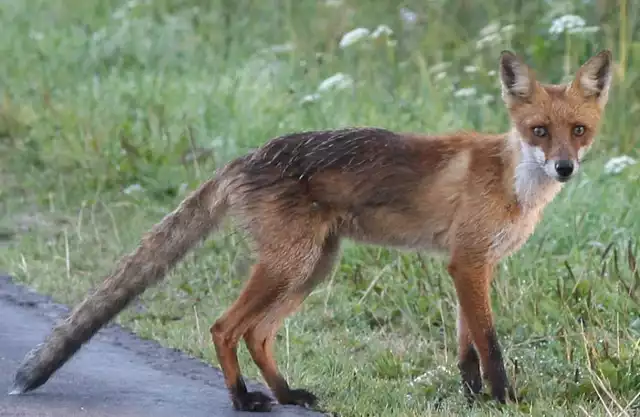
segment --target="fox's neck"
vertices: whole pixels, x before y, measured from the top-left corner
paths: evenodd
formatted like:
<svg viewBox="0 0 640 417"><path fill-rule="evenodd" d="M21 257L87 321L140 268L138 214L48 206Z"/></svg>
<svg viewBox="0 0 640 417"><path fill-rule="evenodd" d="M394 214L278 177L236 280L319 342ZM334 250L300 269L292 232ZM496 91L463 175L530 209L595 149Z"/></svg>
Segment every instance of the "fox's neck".
<svg viewBox="0 0 640 417"><path fill-rule="evenodd" d="M514 180L513 185L515 193L519 205L524 211L541 209L550 202L561 189L562 184L546 174L542 166L545 157L541 150L524 142L516 130L512 129L508 135L510 146L514 154Z"/></svg>

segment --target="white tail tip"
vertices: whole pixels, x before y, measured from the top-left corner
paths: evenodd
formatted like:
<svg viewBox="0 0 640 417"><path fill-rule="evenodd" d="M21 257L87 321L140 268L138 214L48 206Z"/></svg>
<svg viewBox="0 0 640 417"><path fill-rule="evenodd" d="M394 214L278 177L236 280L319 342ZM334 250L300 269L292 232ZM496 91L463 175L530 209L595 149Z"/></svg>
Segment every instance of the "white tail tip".
<svg viewBox="0 0 640 417"><path fill-rule="evenodd" d="M19 395L24 393L24 390L19 387L14 385L15 386L12 386L8 392L8 395Z"/></svg>

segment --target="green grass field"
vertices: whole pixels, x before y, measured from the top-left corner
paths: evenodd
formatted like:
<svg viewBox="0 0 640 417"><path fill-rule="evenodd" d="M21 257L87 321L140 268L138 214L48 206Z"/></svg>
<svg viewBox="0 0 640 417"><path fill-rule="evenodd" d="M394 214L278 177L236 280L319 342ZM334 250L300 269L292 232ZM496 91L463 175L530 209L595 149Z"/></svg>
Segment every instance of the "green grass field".
<svg viewBox="0 0 640 417"><path fill-rule="evenodd" d="M299 130L368 125L407 131L439 132L463 129L503 131L509 127L495 74L500 50L509 48L524 56L546 82L559 82L600 48L612 48L617 64L604 127L588 164L551 205L533 237L521 251L500 265L493 287L493 305L509 373L526 402L497 409L490 401L469 409L463 399L456 364L454 290L442 259L346 243L342 261L329 281L318 288L279 333L278 361L292 385L312 390L321 397L320 407L342 416L511 415L562 416L624 416L640 412L640 276L634 261L640 254L640 163L615 174L606 173L605 164L612 156L628 155L637 159L640 88L638 76L640 4L627 1L546 1L468 0L393 1L227 0L25 0L0 2L0 269L64 303L76 303L110 271L118 257L135 247L140 235L218 166L277 135ZM238 294L251 261L245 237L228 229L212 238L185 260L164 284L149 291L117 320L137 333L217 364L208 328ZM394 31L341 48L343 34L361 26L372 31L384 24ZM243 345L239 352L246 376L260 378ZM572 13L585 19L555 20ZM331 89L322 81L338 74Z"/></svg>

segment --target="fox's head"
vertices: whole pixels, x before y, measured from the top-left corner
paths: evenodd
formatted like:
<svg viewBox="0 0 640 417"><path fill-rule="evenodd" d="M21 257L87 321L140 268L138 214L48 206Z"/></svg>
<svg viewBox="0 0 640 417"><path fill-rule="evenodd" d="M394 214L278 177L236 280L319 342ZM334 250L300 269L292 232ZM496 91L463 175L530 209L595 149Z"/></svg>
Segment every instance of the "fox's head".
<svg viewBox="0 0 640 417"><path fill-rule="evenodd" d="M591 58L578 69L573 80L569 84L555 85L546 85L538 82L532 70L514 54L508 51L502 52L500 62L500 75L502 86L502 95L508 109L514 128L521 140L525 163L537 164L549 176L560 182L566 182L573 176L580 166L580 162L591 145L597 132L607 99L612 76L612 57L610 51L604 50Z"/></svg>

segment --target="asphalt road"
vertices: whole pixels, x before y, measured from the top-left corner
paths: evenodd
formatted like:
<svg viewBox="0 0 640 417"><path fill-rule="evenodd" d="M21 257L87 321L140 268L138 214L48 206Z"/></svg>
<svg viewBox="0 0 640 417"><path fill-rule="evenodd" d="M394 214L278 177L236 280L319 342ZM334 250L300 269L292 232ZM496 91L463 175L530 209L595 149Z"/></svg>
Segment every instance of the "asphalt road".
<svg viewBox="0 0 640 417"><path fill-rule="evenodd" d="M154 342L142 340L118 326L112 325L102 330L44 385L32 392L19 396L7 396L14 372L25 354L47 335L56 319L68 311L66 307L53 303L47 298L12 283L8 277L0 276L0 416L5 417L145 417L201 417L259 415L255 413L237 412L232 408L219 370L178 351L167 349ZM276 405L268 416L300 416L311 417L324 415L297 407ZM267 390L264 386L248 382L249 388Z"/></svg>

